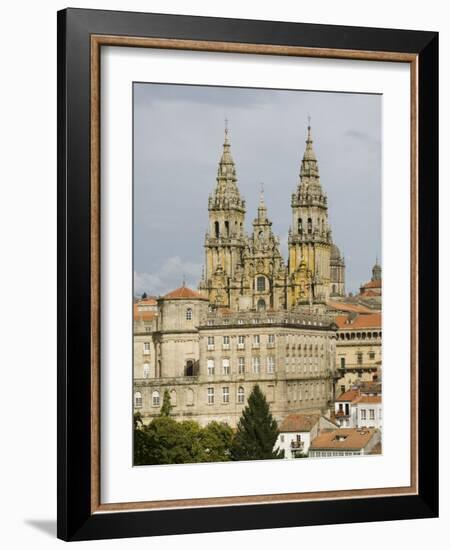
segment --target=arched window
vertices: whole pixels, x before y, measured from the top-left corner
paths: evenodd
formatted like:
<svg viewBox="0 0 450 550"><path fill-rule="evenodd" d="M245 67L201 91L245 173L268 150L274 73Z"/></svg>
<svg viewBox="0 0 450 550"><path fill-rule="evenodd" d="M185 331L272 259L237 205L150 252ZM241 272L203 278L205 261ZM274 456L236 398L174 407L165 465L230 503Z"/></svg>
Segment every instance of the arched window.
<svg viewBox="0 0 450 550"><path fill-rule="evenodd" d="M214 221L215 233L215 237L218 238L219 238L220 233L219 230L219 223L217 220L215 223Z"/></svg>
<svg viewBox="0 0 450 550"><path fill-rule="evenodd" d="M312 233L312 219L310 218L308 218L308 233Z"/></svg>
<svg viewBox="0 0 450 550"><path fill-rule="evenodd" d="M303 225L302 218L298 218L298 232L301 233L303 232Z"/></svg>
<svg viewBox="0 0 450 550"><path fill-rule="evenodd" d="M142 406L142 396L141 392L135 392L134 397L134 404L135 408L141 408Z"/></svg>
<svg viewBox="0 0 450 550"><path fill-rule="evenodd" d="M192 360L188 360L186 361L185 372L185 376L194 376L194 361Z"/></svg>
<svg viewBox="0 0 450 550"><path fill-rule="evenodd" d="M192 313L192 308L187 308L186 311L186 320L190 321L192 320L193 312Z"/></svg>
<svg viewBox="0 0 450 550"><path fill-rule="evenodd" d="M225 221L225 231L226 237L229 237L229 222L227 221Z"/></svg>
<svg viewBox="0 0 450 550"><path fill-rule="evenodd" d="M264 299L259 299L257 303L257 307L258 311L264 311L266 308L266 304Z"/></svg>
<svg viewBox="0 0 450 550"><path fill-rule="evenodd" d="M238 390L237 397L238 403L243 404L245 400L245 392L243 387L239 387Z"/></svg>
<svg viewBox="0 0 450 550"><path fill-rule="evenodd" d="M152 405L155 406L159 406L160 404L160 396L159 391L155 390L152 394Z"/></svg>
<svg viewBox="0 0 450 550"><path fill-rule="evenodd" d="M257 279L257 291L260 292L264 292L265 290L266 285L266 281L264 276L258 276Z"/></svg>

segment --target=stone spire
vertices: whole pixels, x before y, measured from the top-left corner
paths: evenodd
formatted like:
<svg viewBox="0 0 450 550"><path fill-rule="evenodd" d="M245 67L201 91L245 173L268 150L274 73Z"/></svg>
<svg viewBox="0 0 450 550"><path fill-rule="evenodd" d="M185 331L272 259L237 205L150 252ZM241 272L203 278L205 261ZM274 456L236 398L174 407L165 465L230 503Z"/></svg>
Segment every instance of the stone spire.
<svg viewBox="0 0 450 550"><path fill-rule="evenodd" d="M237 177L235 164L231 154L231 147L229 137L228 123L225 120L225 131L222 154L219 162L216 179L217 183L212 199L216 208L233 207L243 208L243 202L240 197L239 191L237 185Z"/></svg>
<svg viewBox="0 0 450 550"><path fill-rule="evenodd" d="M259 223L265 223L267 220L267 209L264 198L264 185L265 184L261 183L261 187L260 196L258 207L258 212L257 219Z"/></svg>
<svg viewBox="0 0 450 550"><path fill-rule="evenodd" d="M308 116L308 130L306 142L306 148L303 157L300 170L300 185L304 184L307 186L314 184L320 187L319 171L317 159L313 147L313 141L311 133L310 119Z"/></svg>

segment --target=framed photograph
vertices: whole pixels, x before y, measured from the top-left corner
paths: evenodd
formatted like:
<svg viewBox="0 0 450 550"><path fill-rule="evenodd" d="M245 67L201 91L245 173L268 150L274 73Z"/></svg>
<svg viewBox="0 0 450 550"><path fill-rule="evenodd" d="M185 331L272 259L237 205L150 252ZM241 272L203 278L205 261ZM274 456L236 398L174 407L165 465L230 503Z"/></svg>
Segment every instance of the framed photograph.
<svg viewBox="0 0 450 550"><path fill-rule="evenodd" d="M434 517L438 515L438 292L437 288L438 120L438 34L431 32L73 9L58 12L58 209L59 274L58 425L58 535L64 541Z"/></svg>

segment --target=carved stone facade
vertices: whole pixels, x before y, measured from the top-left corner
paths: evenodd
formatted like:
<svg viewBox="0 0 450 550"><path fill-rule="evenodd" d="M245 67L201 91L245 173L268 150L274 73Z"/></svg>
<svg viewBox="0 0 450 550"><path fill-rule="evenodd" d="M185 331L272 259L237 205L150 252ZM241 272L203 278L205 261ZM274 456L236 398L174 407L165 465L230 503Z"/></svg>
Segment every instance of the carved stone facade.
<svg viewBox="0 0 450 550"><path fill-rule="evenodd" d="M306 146L301 165L297 188L291 199L292 219L288 242L289 251L287 264L282 258L279 247L279 239L273 234L262 192L251 236L245 234L245 203L239 192L235 165L231 155L229 136L226 129L223 150L218 169L216 187L208 202L209 216L209 229L205 239L205 272L199 287L215 307L244 311L259 309L283 310L302 305L324 304L332 294L339 296L345 296L345 263L333 241L328 221L327 197L320 183L318 163L314 152L310 126L308 126Z"/></svg>

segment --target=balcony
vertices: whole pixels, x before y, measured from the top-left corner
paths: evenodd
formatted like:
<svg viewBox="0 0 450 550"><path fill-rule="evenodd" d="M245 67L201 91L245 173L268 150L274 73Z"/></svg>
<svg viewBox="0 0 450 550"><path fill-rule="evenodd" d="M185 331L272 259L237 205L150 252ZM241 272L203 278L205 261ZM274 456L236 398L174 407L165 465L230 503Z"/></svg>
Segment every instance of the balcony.
<svg viewBox="0 0 450 550"><path fill-rule="evenodd" d="M245 348L245 343L238 343L237 345L237 349L240 350L244 350Z"/></svg>
<svg viewBox="0 0 450 550"><path fill-rule="evenodd" d="M208 344L207 346L207 350L210 351L214 351L215 347L215 345L213 344Z"/></svg>
<svg viewBox="0 0 450 550"><path fill-rule="evenodd" d="M230 348L230 344L225 344L225 342L222 346L222 349L225 350L229 350Z"/></svg>
<svg viewBox="0 0 450 550"><path fill-rule="evenodd" d="M260 343L253 343L252 345L252 349L260 349Z"/></svg>
<svg viewBox="0 0 450 550"><path fill-rule="evenodd" d="M275 343L273 342L268 342L267 344L267 348L270 349L274 349L275 347Z"/></svg>
<svg viewBox="0 0 450 550"><path fill-rule="evenodd" d="M304 446L304 441L292 441L290 445L291 449L294 450L303 450Z"/></svg>

